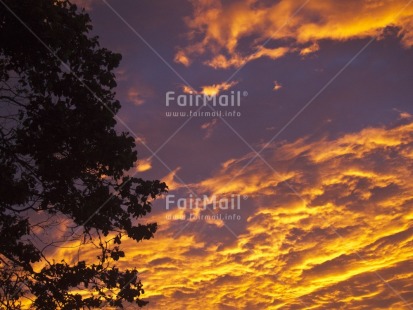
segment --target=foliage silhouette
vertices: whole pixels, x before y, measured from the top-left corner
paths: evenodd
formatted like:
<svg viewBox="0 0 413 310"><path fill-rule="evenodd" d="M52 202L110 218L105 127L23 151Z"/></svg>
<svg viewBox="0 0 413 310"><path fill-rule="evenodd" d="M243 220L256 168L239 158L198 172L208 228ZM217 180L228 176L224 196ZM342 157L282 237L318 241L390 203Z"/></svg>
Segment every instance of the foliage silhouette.
<svg viewBox="0 0 413 310"><path fill-rule="evenodd" d="M127 254L121 248L123 236L138 241L152 238L157 228L156 223L143 223L141 218L151 211L151 201L167 191L167 186L159 181L148 181L128 175L137 158L134 139L128 133L115 131L116 115L121 105L115 98L115 70L121 59L120 55L99 46L98 37L90 36L91 24L89 16L67 0L0 0L0 7L0 215L0 308L20 309L24 302L34 309L80 309L109 305L120 308L126 302L133 302L140 306L147 304L140 298L143 291L136 269L122 270L114 265ZM92 261L68 259L56 262L49 257L52 248L69 244L73 246L75 240L83 246L97 248L100 254Z"/></svg>

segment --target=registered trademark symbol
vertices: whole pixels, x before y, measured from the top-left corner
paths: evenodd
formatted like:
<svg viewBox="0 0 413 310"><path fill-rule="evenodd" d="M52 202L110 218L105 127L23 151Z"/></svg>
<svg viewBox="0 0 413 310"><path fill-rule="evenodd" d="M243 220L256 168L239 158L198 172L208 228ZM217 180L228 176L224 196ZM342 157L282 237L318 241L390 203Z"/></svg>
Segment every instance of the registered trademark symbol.
<svg viewBox="0 0 413 310"><path fill-rule="evenodd" d="M248 92L246 91L244 91L243 94L244 97L248 96Z"/></svg>
<svg viewBox="0 0 413 310"><path fill-rule="evenodd" d="M248 196L247 195L243 195L243 199L246 200L248 199Z"/></svg>

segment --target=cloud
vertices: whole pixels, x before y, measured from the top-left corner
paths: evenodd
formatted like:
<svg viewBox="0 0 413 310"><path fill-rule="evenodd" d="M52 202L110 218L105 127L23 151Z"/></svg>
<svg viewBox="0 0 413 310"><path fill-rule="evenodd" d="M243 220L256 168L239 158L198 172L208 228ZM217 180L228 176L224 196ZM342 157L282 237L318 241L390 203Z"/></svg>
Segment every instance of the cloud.
<svg viewBox="0 0 413 310"><path fill-rule="evenodd" d="M240 210L230 211L242 215L242 220L234 222L224 221L237 236L232 235L225 226L201 220L168 220L166 216L190 211L173 209L155 213L145 220L158 222L159 230L153 240L142 242L137 246L133 241L125 241L127 259L117 262L118 267L134 266L138 261L146 297L154 308L183 309L196 309L202 299L205 309L302 309L306 308L331 309L345 308L354 309L402 309L407 307L404 300L411 302L413 297L413 274L411 269L413 250L413 185L410 178L413 165L413 123L404 123L391 127L372 127L333 139L306 137L295 141L272 144L262 155L274 169L270 168L259 159L252 161L254 153L227 160L210 177L189 186L199 193L222 195L233 193L247 195L248 199L242 202ZM162 179L170 185L171 194L183 187L174 181L179 168ZM68 249L63 249L66 256Z"/></svg>
<svg viewBox="0 0 413 310"><path fill-rule="evenodd" d="M181 167L177 167L172 171L162 178L162 182L165 182L168 186L170 190L175 190L185 186L186 185L176 182L175 179L177 174L181 169Z"/></svg>
<svg viewBox="0 0 413 310"><path fill-rule="evenodd" d="M141 105L145 102L140 92L135 88L130 88L127 94L128 100L133 103L133 104L137 106Z"/></svg>
<svg viewBox="0 0 413 310"><path fill-rule="evenodd" d="M289 0L269 2L262 2L255 0L229 1L218 1L202 0L193 2L193 14L185 19L188 29L188 38L191 43L178 49L175 60L185 65L189 65L194 57L202 55L206 57L205 64L215 68L239 67L248 62L258 58L265 57L276 59L290 52L296 52L305 55L316 52L319 48L318 42L325 39L341 41L355 39L373 37L382 37L382 30L388 27L397 27L399 36L403 45L409 47L413 45L413 5L406 6L406 1L398 0L351 0L343 2L331 0L313 0L306 2Z"/></svg>
<svg viewBox="0 0 413 310"><path fill-rule="evenodd" d="M218 120L217 118L213 118L212 120L201 125L201 129L205 130L206 131L204 137L204 139L209 139L211 136L216 125Z"/></svg>
<svg viewBox="0 0 413 310"><path fill-rule="evenodd" d="M401 112L399 111L400 114L399 115L400 119L411 119L413 115L407 112Z"/></svg>
<svg viewBox="0 0 413 310"><path fill-rule="evenodd" d="M284 87L277 81L274 81L274 83L273 90L276 91L280 90L280 89Z"/></svg>
<svg viewBox="0 0 413 310"><path fill-rule="evenodd" d="M182 91L187 94L199 94L209 96L215 96L222 92L222 91L226 91L238 84L238 81L232 81L230 82L225 82L209 85L201 86L201 90L198 91L193 89L186 85L182 85Z"/></svg>
<svg viewBox="0 0 413 310"><path fill-rule="evenodd" d="M182 50L181 50L177 52L174 59L175 62L183 64L185 66L189 66L191 62L190 60L185 54Z"/></svg>
<svg viewBox="0 0 413 310"><path fill-rule="evenodd" d="M244 169L241 168L254 157L254 153L222 163L220 170L198 184L198 190L216 194L233 192L248 194L249 199L256 201L255 207L245 210L247 219L244 223L246 231L230 241L221 237L226 227L218 227L210 231L207 224L200 223L181 235L179 243L168 256L174 258L174 264L165 263L165 268L172 267L185 271L177 274L176 269L148 271L146 282L150 282L149 293L157 297L153 305L160 307L173 304L172 309L196 307L193 296L208 301L206 308L228 308L241 309L260 304L262 308L337 308L345 306L349 308L377 308L381 300L387 308L402 308L407 306L387 285L390 285L407 299L411 301L412 288L410 284L413 275L408 267L411 262L413 239L411 222L413 198L410 172L413 165L413 123L389 128L370 128L332 140L326 138L315 141L309 137L292 142L273 144L264 156L278 173L270 169L258 159ZM205 229L214 242L202 244ZM187 249L193 247L195 242L197 255L190 255ZM287 181L295 189L300 198L286 185ZM189 289L188 294L177 293L184 287ZM157 242L168 242L164 234ZM376 273L386 279L385 284ZM191 242L187 236L196 236Z"/></svg>
<svg viewBox="0 0 413 310"><path fill-rule="evenodd" d="M219 84L215 84L207 86L202 86L202 88L201 93L205 95L212 96L218 95L221 91L225 91L230 89L232 87L238 83L237 81L233 81L231 82L224 82Z"/></svg>
<svg viewBox="0 0 413 310"><path fill-rule="evenodd" d="M320 49L319 44L317 43L313 43L313 44L307 47L302 48L300 51L300 55L305 56L309 54L314 53Z"/></svg>
<svg viewBox="0 0 413 310"><path fill-rule="evenodd" d="M151 159L147 158L145 159L138 160L136 169L138 172L142 172L150 170L152 167L152 163Z"/></svg>
<svg viewBox="0 0 413 310"><path fill-rule="evenodd" d="M182 85L182 91L187 94L193 94L198 93L197 91L186 85Z"/></svg>
<svg viewBox="0 0 413 310"><path fill-rule="evenodd" d="M239 54L235 54L230 57L227 57L221 54L217 55L211 60L206 62L206 64L216 69L220 68L224 69L232 67L240 67L248 62L265 56L273 59L277 59L285 55L289 52L289 49L284 47L272 49L269 49L262 46L255 52L247 56L242 56Z"/></svg>

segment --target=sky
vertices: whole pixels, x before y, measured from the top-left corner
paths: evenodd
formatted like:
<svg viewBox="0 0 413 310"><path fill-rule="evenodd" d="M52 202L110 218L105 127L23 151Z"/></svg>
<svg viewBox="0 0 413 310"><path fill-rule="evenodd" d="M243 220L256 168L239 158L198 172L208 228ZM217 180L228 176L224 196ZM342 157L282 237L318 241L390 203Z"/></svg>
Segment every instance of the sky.
<svg viewBox="0 0 413 310"><path fill-rule="evenodd" d="M122 54L123 58L117 72L117 96L123 105L119 114L118 131L128 131L136 138L139 160L133 173L145 179L160 179L168 184L170 193L154 202L154 211L144 219L157 222L160 228L153 239L137 244L129 240L125 243L127 257L117 263L122 267L137 266L145 289L144 298L149 301L148 309L285 309L413 309L413 186L412 181L413 155L413 1L399 0L273 0L157 0L125 1L77 0L78 5L85 8L92 18L93 33L99 36L101 45ZM190 106L187 99L207 96L223 99L224 104ZM194 207L188 204L196 198L208 200ZM233 107L224 103L227 98L239 98ZM84 252L84 257L94 257L92 252ZM70 255L61 249L59 255Z"/></svg>

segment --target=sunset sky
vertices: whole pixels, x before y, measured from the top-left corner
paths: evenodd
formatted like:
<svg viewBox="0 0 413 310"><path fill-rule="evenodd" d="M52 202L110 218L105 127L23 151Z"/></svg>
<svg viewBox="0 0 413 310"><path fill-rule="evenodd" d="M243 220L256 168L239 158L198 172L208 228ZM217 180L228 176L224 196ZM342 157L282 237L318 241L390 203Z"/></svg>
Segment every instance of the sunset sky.
<svg viewBox="0 0 413 310"><path fill-rule="evenodd" d="M195 197L235 198L229 209L184 209L167 203L167 197L157 200L153 211L144 221L157 221L160 228L153 239L138 244L126 241L126 258L118 262L118 266L136 266L140 272L149 309L413 309L413 0L262 0L149 0L131 1L76 0L91 16L95 34L99 36L101 45L122 54L123 58L117 73L117 96L122 104L118 125L119 131L129 131L136 139L140 159L133 173L145 179L160 179L167 182L173 200ZM226 95L240 93L240 105L233 107L214 106L223 116L188 117L198 108L165 103L168 91L178 95ZM168 112L186 112L186 116L168 116ZM60 255L70 255L66 249L60 249ZM84 252L85 257L93 257L94 253ZM208 106L199 111L213 112ZM230 110L234 116L223 115Z"/></svg>

